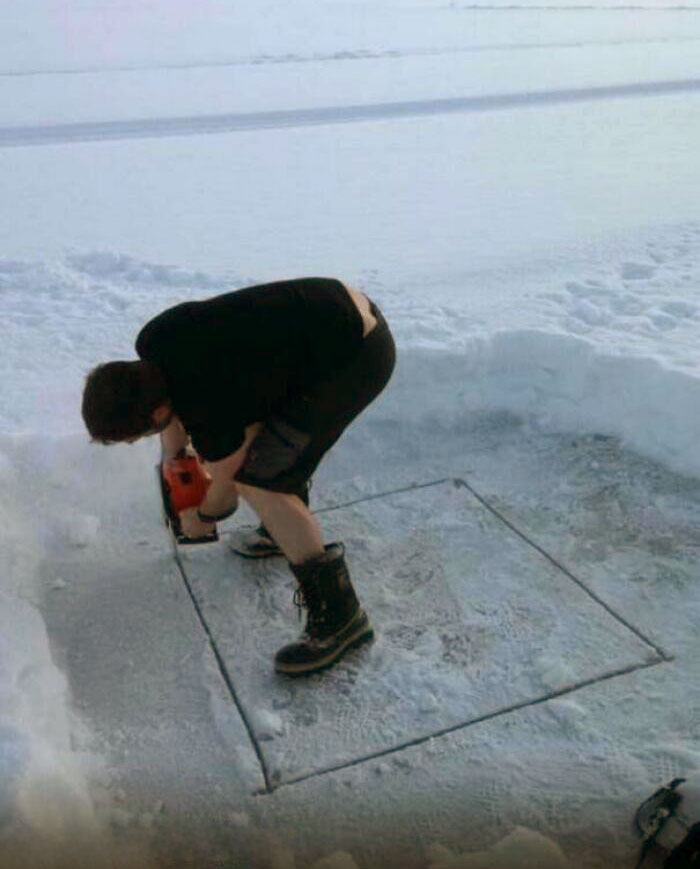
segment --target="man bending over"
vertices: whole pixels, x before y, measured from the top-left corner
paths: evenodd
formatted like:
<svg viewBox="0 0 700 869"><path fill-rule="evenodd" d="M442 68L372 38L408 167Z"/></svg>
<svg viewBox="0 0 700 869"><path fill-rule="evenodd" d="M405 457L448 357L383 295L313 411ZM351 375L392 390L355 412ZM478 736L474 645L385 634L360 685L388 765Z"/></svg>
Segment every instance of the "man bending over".
<svg viewBox="0 0 700 869"><path fill-rule="evenodd" d="M349 424L386 386L395 365L395 343L381 312L364 294L333 279L306 278L253 286L201 301L183 303L161 313L145 325L135 341L138 360L109 362L95 368L87 377L81 410L92 439L102 443L129 442L159 432L165 458L172 458L191 443L212 480L202 503L179 514L183 532L192 539L210 535L216 522L234 513L241 495L263 523L248 555L284 554L298 582L298 598L307 611L306 630L298 640L285 646L275 655L275 670L290 675L309 673L335 663L347 649L373 637L372 627L353 590L341 544L324 545L319 526L308 506L308 482L320 460Z"/></svg>

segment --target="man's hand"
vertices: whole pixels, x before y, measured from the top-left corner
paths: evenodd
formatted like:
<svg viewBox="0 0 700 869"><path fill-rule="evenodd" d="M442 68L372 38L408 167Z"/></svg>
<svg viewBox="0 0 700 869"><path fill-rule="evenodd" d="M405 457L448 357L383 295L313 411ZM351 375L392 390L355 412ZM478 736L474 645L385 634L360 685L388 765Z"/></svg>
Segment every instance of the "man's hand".
<svg viewBox="0 0 700 869"><path fill-rule="evenodd" d="M196 507L186 509L179 513L182 531L185 536L191 539L197 539L209 536L216 526L215 522L208 523L202 522L198 515Z"/></svg>

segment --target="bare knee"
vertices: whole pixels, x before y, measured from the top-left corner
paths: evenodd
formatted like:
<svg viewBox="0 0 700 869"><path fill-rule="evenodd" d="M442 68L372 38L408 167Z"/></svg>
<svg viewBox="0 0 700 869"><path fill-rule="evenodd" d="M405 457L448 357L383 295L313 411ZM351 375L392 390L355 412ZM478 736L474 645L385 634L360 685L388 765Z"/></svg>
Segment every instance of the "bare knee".
<svg viewBox="0 0 700 869"><path fill-rule="evenodd" d="M306 509L301 499L296 494L275 491L237 482L236 484L239 491L240 495L250 506L254 508L256 504L286 504L291 507L296 508L300 505Z"/></svg>

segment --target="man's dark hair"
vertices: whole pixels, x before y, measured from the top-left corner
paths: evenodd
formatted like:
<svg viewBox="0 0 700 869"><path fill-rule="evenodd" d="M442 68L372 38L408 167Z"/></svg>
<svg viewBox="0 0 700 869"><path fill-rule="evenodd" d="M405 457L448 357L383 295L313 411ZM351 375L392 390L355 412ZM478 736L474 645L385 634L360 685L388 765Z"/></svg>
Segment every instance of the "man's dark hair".
<svg viewBox="0 0 700 869"><path fill-rule="evenodd" d="M82 413L85 424L93 440L103 443L120 442L143 435L153 428L152 414L155 409L168 400L165 381L156 367L143 360L130 361L115 361L102 364L93 369L87 377L83 394Z"/></svg>

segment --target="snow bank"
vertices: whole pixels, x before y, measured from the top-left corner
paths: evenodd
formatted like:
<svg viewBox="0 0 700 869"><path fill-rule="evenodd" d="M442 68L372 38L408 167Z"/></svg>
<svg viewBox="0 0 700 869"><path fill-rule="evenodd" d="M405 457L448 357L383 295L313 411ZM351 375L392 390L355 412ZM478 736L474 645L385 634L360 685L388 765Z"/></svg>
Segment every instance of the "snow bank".
<svg viewBox="0 0 700 869"><path fill-rule="evenodd" d="M569 869L570 865L557 845L549 839L534 831L519 827L488 851L457 856L443 846L435 845L429 852L430 861L429 869Z"/></svg>
<svg viewBox="0 0 700 869"><path fill-rule="evenodd" d="M599 433L620 437L628 447L685 475L700 476L700 459L696 447L700 433L700 379L688 373L672 369L652 356L615 355L596 347L590 340L565 333L516 329L473 338L461 351L413 348L404 348L388 410L404 422L433 421L442 426L454 426L471 411L502 410L533 418L547 430Z"/></svg>
<svg viewBox="0 0 700 869"><path fill-rule="evenodd" d="M84 729L72 712L69 689L64 675L54 663L43 618L36 607L18 594L37 595L38 544L22 529L15 526L5 510L2 520L2 550L10 556L4 563L3 584L8 591L0 590L0 862L4 869L38 865L50 869L104 869L117 865L128 869L147 866L139 847L114 842L105 817L101 817L88 784L99 770L96 759L75 747Z"/></svg>
<svg viewBox="0 0 700 869"><path fill-rule="evenodd" d="M438 842L426 848L425 869L571 869L571 865L557 844L550 839L535 831L522 827L516 827L512 832L486 851L457 854ZM336 851L313 862L308 869L361 869L351 854L344 851ZM292 851L281 844L270 848L266 857L270 869L300 869Z"/></svg>
<svg viewBox="0 0 700 869"><path fill-rule="evenodd" d="M678 289L678 266L662 282L656 265L639 261L620 264L617 286L602 287L594 281L568 281L564 292L538 300L541 310L534 315L527 308L490 315L490 323L471 315L474 287L452 287L453 304L446 306L409 292L369 286L369 291L384 309L397 337L399 360L396 377L384 401L384 413L404 424L430 419L442 426L456 424L464 414L481 410L503 410L534 417L547 429L596 432L618 436L631 448L684 474L700 476L700 459L695 448L700 432L700 371L695 352L699 312L690 278ZM0 412L0 431L41 431L48 410L56 434L82 432L79 408L83 377L96 362L133 356L133 338L144 321L160 310L183 299L203 297L245 283L235 276L217 276L167 265L150 264L114 251L73 253L59 263L0 260L0 284L9 331L4 346L2 373L6 382L16 382Z"/></svg>

